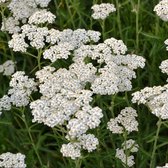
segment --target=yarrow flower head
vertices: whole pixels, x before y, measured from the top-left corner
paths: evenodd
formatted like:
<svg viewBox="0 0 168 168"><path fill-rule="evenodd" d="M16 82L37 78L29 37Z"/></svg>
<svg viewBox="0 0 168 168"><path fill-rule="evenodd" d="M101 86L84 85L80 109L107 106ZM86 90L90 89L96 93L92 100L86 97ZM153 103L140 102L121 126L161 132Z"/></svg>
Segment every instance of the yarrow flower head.
<svg viewBox="0 0 168 168"><path fill-rule="evenodd" d="M53 23L56 17L55 15L45 9L37 11L34 13L32 13L34 14L30 16L28 22L30 24L40 24L49 23Z"/></svg>
<svg viewBox="0 0 168 168"><path fill-rule="evenodd" d="M25 41L25 35L23 34L14 34L13 33L12 38L8 43L8 46L14 50L12 51L16 51L14 52L18 51L22 52L26 52L26 50L28 46L28 45Z"/></svg>
<svg viewBox="0 0 168 168"><path fill-rule="evenodd" d="M109 17L109 14L116 11L116 9L113 4L107 3L103 3L99 4L96 4L91 7L91 8L93 11L92 17L95 19L100 19L104 20L108 15Z"/></svg>
<svg viewBox="0 0 168 168"><path fill-rule="evenodd" d="M0 73L3 73L3 75L8 76L12 75L14 73L15 69L15 63L11 60L7 60L6 62L1 65L0 66Z"/></svg>
<svg viewBox="0 0 168 168"><path fill-rule="evenodd" d="M19 21L13 17L7 17L9 18L4 18L2 22L1 30L4 31L6 31L10 33L11 34L17 33L21 31L19 30L21 30L19 25Z"/></svg>
<svg viewBox="0 0 168 168"><path fill-rule="evenodd" d="M154 8L154 10L156 13L162 20L167 21L168 21L168 0L161 0Z"/></svg>
<svg viewBox="0 0 168 168"><path fill-rule="evenodd" d="M150 109L152 113L158 117L161 117L163 119L168 119L168 112L167 114L168 106L167 98L168 94L168 84L161 86L147 87L143 89L132 94L133 97L132 100L133 103L143 104L147 105Z"/></svg>
<svg viewBox="0 0 168 168"><path fill-rule="evenodd" d="M161 69L162 73L166 73L168 76L168 60L163 60L165 61L162 61L160 66L158 67Z"/></svg>
<svg viewBox="0 0 168 168"><path fill-rule="evenodd" d="M0 100L0 111L3 110L10 110L11 106L11 104L17 106L15 107L20 107L25 106L29 104L30 98L29 98L32 92L36 91L36 84L32 78L27 78L29 77L25 75L25 72L21 71L16 71L12 76L12 78L9 85L10 85L11 88L8 91L7 95L3 96Z"/></svg>
<svg viewBox="0 0 168 168"><path fill-rule="evenodd" d="M92 100L92 91L85 89L86 82L91 80L92 72L87 72L83 78L78 75L78 70L80 75L83 70L81 68L85 68L84 65L78 69L75 61L70 67L69 70L62 68L57 70L53 67L48 66L36 72L36 78L39 79L39 83L40 93L42 94L41 98L34 101L30 103L30 107L32 110L33 122L43 123L51 127L64 125L67 131L66 139L70 141L69 143L62 146L61 151L63 154L63 156L70 157L74 159L81 156L81 149L87 150L90 152L96 149L98 142L97 138L94 137L94 135L86 134L89 129L93 129L99 126L100 120L103 116L102 111L99 107L93 107L89 104Z"/></svg>
<svg viewBox="0 0 168 168"><path fill-rule="evenodd" d="M29 18L32 14L38 10L38 5L43 8L43 7L47 7L49 3L52 0L35 0L37 1L31 0L12 0L8 6L9 9L13 15L13 17L24 22L27 18Z"/></svg>
<svg viewBox="0 0 168 168"><path fill-rule="evenodd" d="M49 59L52 61L50 62L54 62L58 59L68 59L68 56L72 54L71 53L70 50L71 52L74 48L74 46L67 42L63 42L65 43L60 43L57 45L51 46L49 49L45 50L45 52L43 54L44 59Z"/></svg>
<svg viewBox="0 0 168 168"><path fill-rule="evenodd" d="M138 122L136 120L137 114L135 109L134 111L134 109L130 107L126 107L125 109L121 110L120 114L115 118L109 119L111 120L107 123L108 127L107 128L113 133L121 134L124 133L124 129L125 130L129 133L133 132L134 131L138 131Z"/></svg>
<svg viewBox="0 0 168 168"><path fill-rule="evenodd" d="M88 150L86 151L91 152L97 148L97 146L99 143L98 139L92 134L84 134L80 136L77 140L77 142L71 142L67 144L63 144L61 148L61 150L60 150L63 155L63 156L67 157L71 157L71 159L75 159L81 157L81 152L82 148L84 150Z"/></svg>
<svg viewBox="0 0 168 168"><path fill-rule="evenodd" d="M26 168L25 159L25 155L24 155L20 153L15 154L8 152L6 153L4 153L0 155L0 167L7 168Z"/></svg>
<svg viewBox="0 0 168 168"><path fill-rule="evenodd" d="M81 147L79 143L69 143L67 144L63 144L61 148L61 150L60 150L64 157L71 157L71 159L75 159L80 157L81 155Z"/></svg>
<svg viewBox="0 0 168 168"><path fill-rule="evenodd" d="M125 152L127 151L127 152L129 151L130 153L137 152L139 147L138 144L136 144L134 140L130 139L128 140L122 144L123 149L122 147L122 149L117 148L116 150L116 154L115 157L121 160L123 164L124 167L129 166L127 167L131 167L135 164L134 160L134 156L133 155L127 156Z"/></svg>

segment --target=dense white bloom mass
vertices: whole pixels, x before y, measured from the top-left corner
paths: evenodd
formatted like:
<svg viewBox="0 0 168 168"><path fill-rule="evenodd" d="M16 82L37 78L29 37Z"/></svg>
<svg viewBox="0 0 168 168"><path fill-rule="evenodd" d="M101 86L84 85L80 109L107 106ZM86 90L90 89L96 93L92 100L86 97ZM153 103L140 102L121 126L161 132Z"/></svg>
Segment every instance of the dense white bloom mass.
<svg viewBox="0 0 168 168"><path fill-rule="evenodd" d="M64 43L60 43L57 45L51 46L49 49L45 50L45 52L43 54L44 59L50 59L52 63L53 62L54 62L58 59L67 59L68 57L71 53L70 50L71 52L74 48L73 45L69 44L71 43L65 42Z"/></svg>
<svg viewBox="0 0 168 168"><path fill-rule="evenodd" d="M83 81L80 81L77 77L71 70L61 69L55 71L55 69L51 67L45 67L45 68L41 70L36 73L36 77L39 79L40 85L39 84L40 89L40 93L42 93L42 95L41 99L35 101L30 104L31 109L33 109L32 112L34 119L33 121L43 122L45 124L51 127L53 127L57 125L62 125L65 121L70 120L69 126L70 132L73 132L70 130L78 128L76 127L70 119L70 116L76 113L81 108L83 108L83 112L86 116L90 116L90 120L87 118L87 123L85 123L83 119L83 121L77 117L74 121L79 122L79 124L87 125L86 126L85 132L89 127L94 128L94 126L89 125L89 121L90 123L91 117L94 113L94 109L97 111L97 115L102 112L99 112L99 109L91 108L89 104L92 100L91 95L92 97L92 92L88 90L84 90L84 85ZM78 132L71 136L77 136ZM98 118L102 118L101 114ZM71 126L74 125L75 127ZM85 108L88 107L90 108ZM98 123L99 125L99 120Z"/></svg>
<svg viewBox="0 0 168 168"><path fill-rule="evenodd" d="M34 25L32 25L26 24L22 26L21 29L22 29L22 33L19 35L22 35L30 41L30 44L31 46L36 48L37 49L43 48L45 45L45 38L48 34L48 28L46 27L38 27Z"/></svg>
<svg viewBox="0 0 168 168"><path fill-rule="evenodd" d="M29 77L25 75L25 72L21 71L16 71L12 76L12 78L9 85L10 85L11 88L8 91L7 95L3 96L0 100L0 111L3 110L10 110L11 108L11 104L17 106L15 107L27 106L30 100L30 96L33 91L36 91L36 84L32 78L27 78Z"/></svg>
<svg viewBox="0 0 168 168"><path fill-rule="evenodd" d="M161 0L154 8L154 10L156 13L162 20L167 21L168 21L168 0Z"/></svg>
<svg viewBox="0 0 168 168"><path fill-rule="evenodd" d="M0 99L0 115L1 115L3 110L10 110L11 108L11 104L10 97L6 95L5 95L1 98Z"/></svg>
<svg viewBox="0 0 168 168"><path fill-rule="evenodd" d="M152 113L158 117L161 117L163 119L168 119L168 111L167 113L168 107L168 103L167 99L168 95L168 84L167 84L163 86L161 86L147 87L143 89L132 94L133 97L132 100L133 103L144 104L146 104L150 109Z"/></svg>
<svg viewBox="0 0 168 168"><path fill-rule="evenodd" d="M49 31L47 27L37 27L37 25L28 24L24 24L21 28L21 31L18 35L17 33L13 34L12 39L8 42L11 49L12 47L14 51L18 51L25 52L29 45L28 44L37 49L42 48L48 43L50 43L53 45L49 49L44 52L44 58L48 58L49 59L53 62L57 60L55 59L62 58L67 58L67 55L63 56L66 51L67 54L68 50L72 50L79 47L84 44L92 42L97 42L100 38L101 33L96 31L90 30L86 31L85 29L79 29L75 30L67 29L60 31L53 29L52 27ZM44 22L43 21L39 21L42 19L36 19L40 22ZM43 19L47 21L45 18L41 18ZM43 15L41 13L41 15L39 17ZM59 56L56 55L58 54Z"/></svg>
<svg viewBox="0 0 168 168"><path fill-rule="evenodd" d="M36 72L36 76L37 82L25 75L25 72L16 72L12 77L10 84L11 89L8 92L7 96L0 99L0 111L11 108L11 104L19 107L28 105L31 93L36 90L37 83L39 88L39 98L30 102L30 107L34 122L42 123L50 127L63 127L66 133L65 136L69 143L62 145L61 151L63 156L75 159L82 156L82 149L91 152L96 149L99 143L98 139L92 134L88 134L89 130L98 127L103 116L102 108L92 106L92 99L93 94L110 95L120 92L131 90L132 86L131 80L136 77L135 70L139 67L143 68L145 64L145 59L141 56L126 54L127 48L123 41L112 38L106 39L103 43L98 43L101 33L96 31L81 29L72 30L68 29L60 31L53 28L41 27L44 23L53 23L55 19L54 15L46 10L39 10L38 7L44 7L47 3L42 5L43 0L36 0L36 3L26 0L12 0L13 5L10 4L9 7L16 19L23 22L28 19L28 24L23 25L18 33L14 33L9 43L9 47L16 51L26 52L28 47L32 47L40 51L44 59L48 59L53 63L62 59L71 59L66 68L56 68L49 66L44 67ZM117 118L114 124L108 125L112 132L112 125L117 125L118 133L122 133L125 128L129 133L138 130L138 124L136 120L137 115L135 110L131 108L125 108ZM96 19L105 19L110 13L115 11L114 5L109 3L92 6L94 13L92 16ZM25 5L22 12L18 13L23 5ZM127 143L130 147L131 141Z"/></svg>
<svg viewBox="0 0 168 168"><path fill-rule="evenodd" d="M88 150L86 151L91 152L97 148L97 146L99 143L98 139L92 134L84 134L77 139L79 140L81 145L83 149Z"/></svg>
<svg viewBox="0 0 168 168"><path fill-rule="evenodd" d="M110 47L114 54L120 55L121 54L125 54L127 50L127 46L124 44L122 40L118 40L114 38L110 38L108 39L107 39L103 42L106 44Z"/></svg>
<svg viewBox="0 0 168 168"><path fill-rule="evenodd" d="M7 17L9 18L4 18L2 22L1 30L3 31L7 31L11 34L17 33L21 30L19 26L19 21L16 19L12 17Z"/></svg>
<svg viewBox="0 0 168 168"><path fill-rule="evenodd" d="M128 91L132 89L131 79L136 77L134 70L138 68L139 67L143 68L145 65L145 60L143 57L135 55L128 55L130 54L124 55L119 55L122 53L126 53L126 48L124 44L123 47L119 47L121 43L120 41L112 39L107 39L106 44L104 43L100 43L97 45L83 45L74 51L74 57L73 59L75 62L89 57L93 60L95 60L99 63L99 67L96 74L96 78L91 83L91 88L95 94L108 95L114 94L119 92ZM109 42L112 41L110 40L115 41L116 44L118 41L118 44L113 45ZM103 68L100 64L104 64ZM124 48L123 50L120 48Z"/></svg>
<svg viewBox="0 0 168 168"><path fill-rule="evenodd" d="M130 107L126 107L125 109L121 110L120 114L115 118L110 119L110 121L106 124L108 125L108 129L113 133L115 133L120 134L124 132L125 129L128 133L129 133L133 131L138 131L138 122L137 122L135 117L137 117L136 109L135 111L134 109Z"/></svg>
<svg viewBox="0 0 168 168"><path fill-rule="evenodd" d="M6 153L4 153L0 155L0 167L7 168L26 168L25 159L25 155L24 155L20 153L15 154L8 152Z"/></svg>
<svg viewBox="0 0 168 168"><path fill-rule="evenodd" d="M160 66L159 67L164 74L165 72L168 76L168 60L163 60L165 61L162 61Z"/></svg>
<svg viewBox="0 0 168 168"><path fill-rule="evenodd" d="M55 15L45 9L37 11L34 13L34 14L29 17L28 23L31 24L38 24L49 23L53 23L56 17Z"/></svg>
<svg viewBox="0 0 168 168"><path fill-rule="evenodd" d="M45 67L41 70L37 71L36 78L39 79L39 83L40 93L42 94L41 98L34 101L30 103L30 107L32 110L33 122L43 123L49 127L53 127L59 125L64 125L67 131L66 138L71 142L68 144L64 144L61 149L63 156L70 157L73 159L80 157L80 153L81 149L88 150L88 152L95 150L98 144L98 140L93 135L85 133L90 129L93 129L99 126L100 120L103 116L102 111L99 107L93 107L89 105L92 100L92 91L85 89L86 82L91 80L92 73L88 73L84 75L83 79L78 73L82 67L77 68L76 63L72 63L68 71L66 68L61 68L56 71L56 69L49 66ZM80 142L77 147L74 141ZM79 74L82 75L80 71Z"/></svg>
<svg viewBox="0 0 168 168"><path fill-rule="evenodd" d="M18 107L24 106L28 105L30 96L33 91L36 91L36 83L35 83L33 78L27 78L29 77L24 74L26 73L22 71L18 71L12 75L12 78L10 82L10 87L11 87L8 92L9 97L10 95L10 100L12 103L14 105Z"/></svg>
<svg viewBox="0 0 168 168"><path fill-rule="evenodd" d="M91 8L93 11L92 17L95 19L100 19L104 20L108 15L109 17L109 14L116 11L116 9L113 4L107 3L103 3L99 4L96 4L91 7Z"/></svg>
<svg viewBox="0 0 168 168"><path fill-rule="evenodd" d="M28 18L32 15L32 14L38 10L38 4L41 7L47 7L49 3L52 0L12 0L8 6L8 7L13 15L13 17L14 17L18 20L26 21L24 20Z"/></svg>
<svg viewBox="0 0 168 168"><path fill-rule="evenodd" d="M25 35L23 34L14 34L13 33L12 38L8 43L8 46L14 50L12 51L16 51L14 52L18 51L22 52L26 52L26 50L28 46L28 45L25 41Z"/></svg>
<svg viewBox="0 0 168 168"><path fill-rule="evenodd" d="M91 152L97 148L97 146L99 143L98 139L92 134L84 134L80 136L77 140L77 142L71 142L67 144L63 144L61 148L61 154L62 152L63 156L70 157L73 159L77 159L75 158L81 157L81 150L83 149L89 151L87 152Z"/></svg>
<svg viewBox="0 0 168 168"><path fill-rule="evenodd" d="M0 73L3 73L3 75L8 76L12 75L14 73L15 69L15 63L11 60L7 60L6 62L1 65L0 66Z"/></svg>
<svg viewBox="0 0 168 168"><path fill-rule="evenodd" d="M70 143L66 144L63 144L61 148L61 150L60 150L63 155L63 156L67 157L71 157L71 159L75 159L81 156L81 147L79 143Z"/></svg>

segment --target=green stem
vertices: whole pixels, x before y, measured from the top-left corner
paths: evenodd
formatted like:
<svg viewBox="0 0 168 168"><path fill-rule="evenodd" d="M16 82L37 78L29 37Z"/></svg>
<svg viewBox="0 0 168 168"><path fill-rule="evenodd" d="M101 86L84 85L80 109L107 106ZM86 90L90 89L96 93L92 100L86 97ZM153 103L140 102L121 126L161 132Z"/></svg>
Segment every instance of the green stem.
<svg viewBox="0 0 168 168"><path fill-rule="evenodd" d="M38 52L37 60L38 64L39 71L41 68L41 61L42 49L39 49Z"/></svg>
<svg viewBox="0 0 168 168"><path fill-rule="evenodd" d="M69 15L70 16L69 19L70 20L73 27L74 30L75 28L75 27L72 11L71 13L71 9L70 9L72 4L70 5L68 0L65 0L65 4L66 4Z"/></svg>
<svg viewBox="0 0 168 168"><path fill-rule="evenodd" d="M125 149L126 159L126 163L125 164L126 168L130 167L128 165L128 153L126 141L127 141L127 134L126 129L123 135L124 139L124 149L125 147L124 151Z"/></svg>
<svg viewBox="0 0 168 168"><path fill-rule="evenodd" d="M140 4L140 0L138 0L138 3L136 7L136 49L138 53L139 47L139 14Z"/></svg>
<svg viewBox="0 0 168 168"><path fill-rule="evenodd" d="M121 22L120 15L120 5L118 1L119 0L116 0L117 16L117 22L120 36L121 39L123 39L122 32Z"/></svg>
<svg viewBox="0 0 168 168"><path fill-rule="evenodd" d="M155 155L157 147L157 143L159 136L159 134L162 122L161 117L159 117L159 119L157 123L157 129L154 142L153 149L151 157L150 168L154 168L155 160Z"/></svg>
<svg viewBox="0 0 168 168"><path fill-rule="evenodd" d="M39 161L41 167L43 167L43 164L37 149L34 142L33 137L32 137L30 129L26 121L25 115L24 112L24 108L22 111L22 118L26 127L26 129L28 133L31 143L36 154Z"/></svg>
<svg viewBox="0 0 168 168"><path fill-rule="evenodd" d="M81 164L82 162L81 158L78 158L75 162L75 168L81 168Z"/></svg>
<svg viewBox="0 0 168 168"><path fill-rule="evenodd" d="M100 23L102 30L102 36L104 42L105 39L105 20L101 20Z"/></svg>

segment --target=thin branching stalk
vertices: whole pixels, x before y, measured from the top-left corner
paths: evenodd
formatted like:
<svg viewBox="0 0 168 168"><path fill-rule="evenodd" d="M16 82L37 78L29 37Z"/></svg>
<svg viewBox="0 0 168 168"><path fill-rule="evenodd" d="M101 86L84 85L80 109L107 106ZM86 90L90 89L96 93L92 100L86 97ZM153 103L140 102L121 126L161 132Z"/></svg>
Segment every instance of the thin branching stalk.
<svg viewBox="0 0 168 168"><path fill-rule="evenodd" d="M104 42L105 38L105 18L104 20L100 20L100 23L102 31L102 37Z"/></svg>
<svg viewBox="0 0 168 168"><path fill-rule="evenodd" d="M24 123L29 136L31 143L37 157L41 167L43 167L43 164L40 156L37 149L32 136L31 132L26 120L24 112L25 111L23 107L22 112L22 119Z"/></svg>
<svg viewBox="0 0 168 168"><path fill-rule="evenodd" d="M138 0L138 4L136 6L136 49L138 53L139 47L139 32L140 34L139 29L139 15L140 11L139 13L140 9L140 0Z"/></svg>
<svg viewBox="0 0 168 168"><path fill-rule="evenodd" d="M159 134L162 123L161 117L159 117L159 119L157 123L157 127L156 136L155 134L153 149L151 157L150 168L155 168L155 155L157 147L158 137L159 139Z"/></svg>
<svg viewBox="0 0 168 168"><path fill-rule="evenodd" d="M129 153L127 149L127 142L126 144L127 140L127 131L125 130L123 134L124 140L124 147L126 156L126 160L125 167L128 168L129 167L128 164L128 157Z"/></svg>
<svg viewBox="0 0 168 168"><path fill-rule="evenodd" d="M81 168L82 160L83 159L79 158L75 160L75 168Z"/></svg>
<svg viewBox="0 0 168 168"><path fill-rule="evenodd" d="M121 22L120 15L120 5L118 0L116 0L116 4L117 18L117 22L120 36L121 39L123 39L122 32Z"/></svg>
<svg viewBox="0 0 168 168"><path fill-rule="evenodd" d="M39 48L38 53L37 59L39 71L41 68L41 59L42 53L42 49L40 49Z"/></svg>

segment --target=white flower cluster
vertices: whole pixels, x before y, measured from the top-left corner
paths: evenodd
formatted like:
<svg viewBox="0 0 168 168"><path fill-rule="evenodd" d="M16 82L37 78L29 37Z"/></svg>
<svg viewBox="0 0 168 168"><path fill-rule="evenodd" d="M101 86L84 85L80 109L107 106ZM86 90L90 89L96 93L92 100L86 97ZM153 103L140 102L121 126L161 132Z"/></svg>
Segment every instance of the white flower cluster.
<svg viewBox="0 0 168 168"><path fill-rule="evenodd" d="M17 33L21 30L19 26L19 21L17 20L13 17L7 17L9 18L5 18L2 23L1 30L2 31L6 31L10 33L11 34Z"/></svg>
<svg viewBox="0 0 168 168"><path fill-rule="evenodd" d="M133 97L132 100L133 103L144 104L146 104L150 109L152 113L158 117L161 117L163 119L168 119L168 112L167 114L168 106L167 98L168 94L168 84L161 86L147 87L143 89L132 94Z"/></svg>
<svg viewBox="0 0 168 168"><path fill-rule="evenodd" d="M3 110L6 111L10 110L11 108L11 106L10 97L6 95L5 95L1 98L0 99L0 115L1 115Z"/></svg>
<svg viewBox="0 0 168 168"><path fill-rule="evenodd" d="M168 163L166 163L165 166L158 166L155 168L168 168Z"/></svg>
<svg viewBox="0 0 168 168"><path fill-rule="evenodd" d="M154 8L154 10L156 13L162 20L167 21L168 21L168 0L161 0Z"/></svg>
<svg viewBox="0 0 168 168"><path fill-rule="evenodd" d="M81 113L76 119L74 119L70 122L68 127L71 128L71 125L74 125L73 122L77 121L80 125L83 122L87 122L89 123L92 118L91 116L95 113L97 113L98 114L94 116L99 118L96 119L98 119L102 117L102 115L101 111L98 107L92 108L89 104L92 100L92 92L89 90L84 90L85 84L78 79L75 73L72 73L71 70L61 69L55 71L55 68L51 67L45 67L41 70L36 72L36 76L39 80L40 84L39 83L40 92L42 95L41 99L39 99L31 103L30 106L32 110L32 113L34 117L34 121L38 121L40 123L42 122L47 125L51 127L64 124L64 122L70 120L70 116L74 115L76 113L76 114ZM86 121L83 119L78 119L83 113L87 119ZM96 121L95 119L95 122L99 122L96 124L99 124L100 120ZM88 76L89 80L92 77ZM91 73L87 75L92 75L92 73ZM81 111L78 110L82 109ZM79 111L78 113L75 112ZM87 82L86 80L85 83ZM91 117L90 119L88 118Z"/></svg>
<svg viewBox="0 0 168 168"><path fill-rule="evenodd" d="M1 65L0 66L0 73L3 73L3 75L8 76L12 75L14 73L15 69L15 63L11 60L7 60L6 62Z"/></svg>
<svg viewBox="0 0 168 168"><path fill-rule="evenodd" d="M74 48L73 45L69 44L71 43L65 42L64 43L60 43L57 45L52 46L48 49L44 51L43 55L44 59L49 59L52 61L50 62L54 62L58 59L68 59L68 57L71 53L70 50L71 52Z"/></svg>
<svg viewBox="0 0 168 168"><path fill-rule="evenodd" d="M95 80L91 83L91 88L95 94L108 95L114 94L119 92L128 91L132 89L131 79L136 77L134 70L138 68L139 67L143 68L145 64L145 60L143 57L135 55L131 55L127 54L128 55L123 55L127 50L126 46L124 44L121 40L114 40L114 38L106 39L104 43L100 43L97 45L83 45L75 50L74 51L74 56L73 60L75 61L80 60L85 60L85 58L89 57L93 60L96 60L99 64L99 66L97 66L97 71ZM104 64L104 67L101 67L102 64ZM111 44L114 42L116 44Z"/></svg>
<svg viewBox="0 0 168 168"><path fill-rule="evenodd" d="M22 35L26 37L27 37L27 38L30 42L30 44L31 46L36 48L37 49L43 48L45 45L45 37L47 36L48 32L48 28L46 27L38 27L34 25L24 24L26 25L24 25L21 27L22 31L23 32L19 35ZM27 45L28 47L28 44Z"/></svg>
<svg viewBox="0 0 168 168"><path fill-rule="evenodd" d="M81 155L81 148L80 144L76 142L77 143L72 143L64 144L62 145L61 150L60 150L64 157L71 157L71 159L75 159L80 157Z"/></svg>
<svg viewBox="0 0 168 168"><path fill-rule="evenodd" d="M0 167L7 168L26 168L25 159L25 155L24 155L20 153L15 154L8 152L6 153L4 153L0 155Z"/></svg>
<svg viewBox="0 0 168 168"><path fill-rule="evenodd" d="M9 3L8 7L13 14L13 17L17 18L16 19L24 21L25 19L29 18L32 14L38 10L38 5L43 8L48 6L48 5L51 0L12 0L10 4Z"/></svg>
<svg viewBox="0 0 168 168"><path fill-rule="evenodd" d="M113 4L107 3L103 3L99 4L96 4L91 7L91 8L93 11L92 17L95 19L100 19L104 20L108 15L109 17L109 14L116 11L116 9Z"/></svg>
<svg viewBox="0 0 168 168"><path fill-rule="evenodd" d="M71 142L67 144L63 144L61 148L61 152L63 155L63 156L67 157L71 157L71 159L75 159L79 157L81 157L81 149L88 150L86 151L91 152L96 149L98 144L99 144L98 139L92 134L84 134L80 136L77 140L77 142L73 142L73 143Z"/></svg>
<svg viewBox="0 0 168 168"><path fill-rule="evenodd" d="M137 115L136 110L134 110L134 109L130 107L126 107L125 109L121 110L120 114L115 118L110 119L110 121L106 124L108 125L107 128L113 133L120 134L124 133L124 129L125 130L129 133L133 132L134 131L138 131L138 123L136 119Z"/></svg>
<svg viewBox="0 0 168 168"><path fill-rule="evenodd" d="M85 87L86 83L92 79L92 75L94 75L95 71L94 66L91 70L86 64L86 68L89 68L86 74L84 74L84 78L80 77L80 73L85 72L85 66L82 67L77 65L77 63L73 63L69 68L69 70L62 68L55 71L56 68L48 66L36 72L36 78L39 79L39 83L40 93L42 94L41 98L30 103L30 107L32 110L33 122L43 123L49 127L53 127L59 125L65 125L67 132L66 138L71 142L62 146L61 151L64 156L70 157L73 159L80 156L80 149L88 150L90 152L95 149L98 142L97 138L93 137L95 135L85 134L88 130L98 127L100 123L100 119L103 117L102 110L98 107L91 107L90 104L92 100L92 94L93 94L90 90L86 90Z"/></svg>
<svg viewBox="0 0 168 168"><path fill-rule="evenodd" d="M54 21L55 17L54 15L49 12L46 11L46 9L42 10L40 9L46 7L47 7L49 3L52 0L11 0L11 1L7 7L8 7L12 15L12 16L6 18L2 21L2 25L1 30L3 31L7 31L11 34L12 34L20 32L20 27L18 26L22 23L20 22L25 23L29 17L31 17L30 18L29 22L37 24L48 21L50 23ZM0 0L0 4L2 1L3 3L8 1L5 0Z"/></svg>
<svg viewBox="0 0 168 168"><path fill-rule="evenodd" d="M160 66L158 67L161 69L162 73L166 73L168 76L168 59L163 61L162 61Z"/></svg>
<svg viewBox="0 0 168 168"><path fill-rule="evenodd" d="M122 40L118 40L114 38L111 38L107 39L103 42L106 44L110 47L114 55L115 54L120 55L121 54L125 54L127 50L127 46L124 44Z"/></svg>
<svg viewBox="0 0 168 168"><path fill-rule="evenodd" d="M137 152L139 147L138 144L136 144L134 140L130 139L128 140L122 144L122 149L117 148L116 150L116 154L115 157L121 160L123 164L124 167L131 167L135 164L134 160L134 156L132 155L128 156L129 153L132 153Z"/></svg>
<svg viewBox="0 0 168 168"><path fill-rule="evenodd" d="M131 80L136 77L134 70L139 67L143 68L145 64L145 59L141 56L126 54L127 48L123 41L112 38L106 39L103 43L93 44L98 42L101 34L96 31L81 29L74 30L68 29L61 31L54 29L49 29L46 27L38 27L38 24L51 23L55 20L55 16L46 10L37 10L33 12L29 11L26 17L21 13L17 18L23 21L29 14L29 24L22 25L20 32L13 34L12 38L9 42L9 47L16 51L26 52L27 48L30 46L39 49L45 49L42 54L44 59L49 59L52 63L60 59L66 59L71 56L73 62L67 69L61 68L57 70L53 67L47 66L35 73L38 83L35 83L33 79L29 79L23 72L18 72L13 75L10 85L13 88L8 91L8 96L2 98L2 102L0 105L0 110L10 109L12 104L18 107L25 106L29 103L29 97L32 92L36 90L36 85L38 84L41 97L38 99L30 103L30 109L32 110L33 122L42 123L50 127L63 126L66 134L65 138L70 142L62 145L61 151L64 156L74 159L81 156L82 150L86 150L90 152L94 151L99 143L97 138L92 134L86 134L89 130L98 127L103 116L102 110L98 107L92 107L91 104L93 94L109 95L125 91L131 90L132 87ZM117 118L117 124L121 124L121 133L126 129L128 133L138 130L138 124L135 118L137 115L135 110L131 108L125 108ZM115 11L113 4L100 5L100 12L105 12L103 16L105 19L111 12ZM10 104L5 103L9 99ZM15 0L20 2L18 5L22 3L18 0ZM33 8L29 10L34 10Z"/></svg>
<svg viewBox="0 0 168 168"><path fill-rule="evenodd" d="M42 24L47 22L48 23L53 23L56 17L55 15L45 9L41 10L39 10L32 14L29 18L28 23L31 24Z"/></svg>
<svg viewBox="0 0 168 168"><path fill-rule="evenodd" d="M8 90L8 94L4 96L0 99L0 111L3 110L10 110L11 108L11 104L17 106L15 107L27 106L30 100L30 96L33 91L36 91L36 84L32 78L27 78L29 77L25 75L25 72L21 71L16 71L12 76L12 78L9 85L10 85L11 88Z"/></svg>
<svg viewBox="0 0 168 168"><path fill-rule="evenodd" d="M25 35L23 34L14 34L13 33L12 38L8 43L9 48L10 48L14 49L12 50L16 52L18 51L22 52L26 52L26 50L28 46L28 45L25 41Z"/></svg>
<svg viewBox="0 0 168 168"><path fill-rule="evenodd" d="M160 66L158 67L161 69L162 73L166 73L168 76L168 59L163 61L162 61ZM166 42L164 42L167 46L168 44L168 39L166 40L164 41ZM166 48L166 50L168 50L168 46ZM167 81L168 83L168 78Z"/></svg>
<svg viewBox="0 0 168 168"><path fill-rule="evenodd" d="M68 58L67 52L69 54L68 50L72 50L79 47L84 44L91 42L97 42L100 38L100 33L96 31L81 29L74 30L74 31L70 29L66 29L62 31L60 31L53 29L48 30L48 28L46 27L37 27L36 25L30 24L26 24L21 27L21 32L18 34L14 34L13 33L12 38L8 43L9 47L16 51L26 52L26 51L29 46L28 42L31 44L29 45L38 49L42 48L48 44L46 43L50 43L55 46L52 46L44 52L44 57L45 59L49 59L53 62L57 60L59 58ZM40 23L44 22L42 20L38 18L37 19ZM34 22L30 17L29 21ZM43 18L45 21L46 23L47 19L48 18ZM36 13L35 14L31 16L34 18L34 16ZM38 16L42 16L42 14Z"/></svg>

